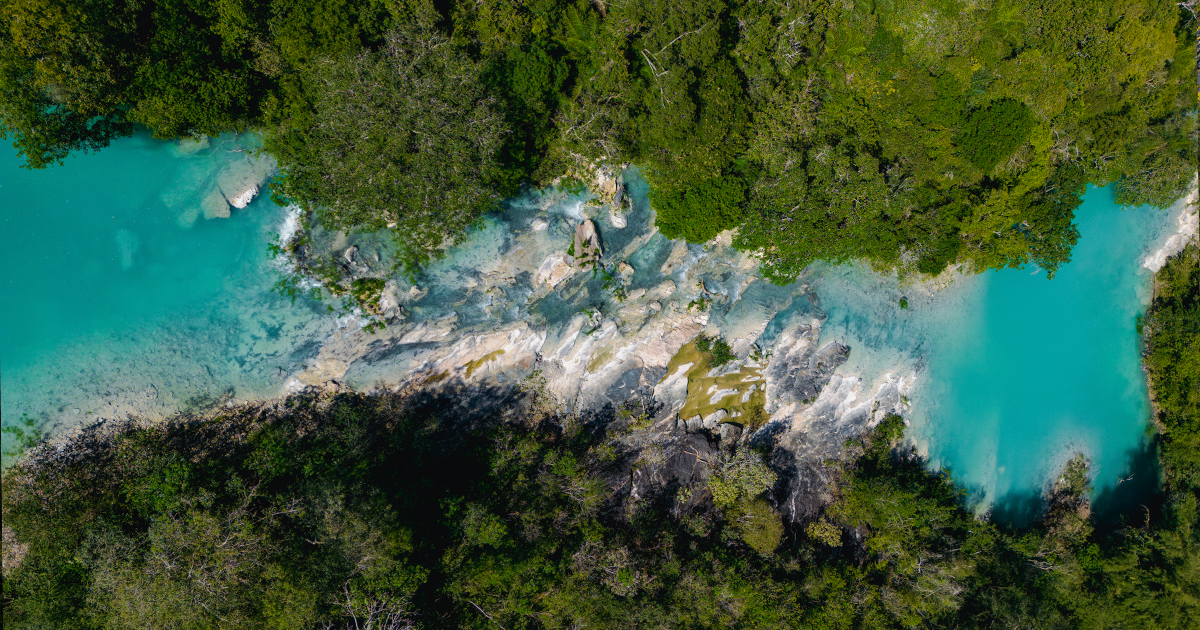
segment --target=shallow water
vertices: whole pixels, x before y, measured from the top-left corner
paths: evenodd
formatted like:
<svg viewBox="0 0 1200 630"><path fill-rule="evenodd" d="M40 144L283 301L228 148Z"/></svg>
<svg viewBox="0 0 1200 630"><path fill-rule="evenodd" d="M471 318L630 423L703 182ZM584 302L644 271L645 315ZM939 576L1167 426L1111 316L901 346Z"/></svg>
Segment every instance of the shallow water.
<svg viewBox="0 0 1200 630"><path fill-rule="evenodd" d="M0 189L5 201L1 221L5 243L0 258L6 272L0 298L0 355L2 359L2 416L7 426L24 414L49 422L104 415L132 401L131 411L170 413L193 399L231 394L241 399L277 393L278 370L295 369L305 351L297 331L311 333L321 328L320 313L307 304L291 305L268 292L275 279L266 250L285 214L264 195L226 218L203 218L203 205L221 177L244 165L254 138L226 136L181 152L180 145L140 136L118 141L99 154L71 156L63 166L34 171L24 169L12 150L0 151Z"/></svg>

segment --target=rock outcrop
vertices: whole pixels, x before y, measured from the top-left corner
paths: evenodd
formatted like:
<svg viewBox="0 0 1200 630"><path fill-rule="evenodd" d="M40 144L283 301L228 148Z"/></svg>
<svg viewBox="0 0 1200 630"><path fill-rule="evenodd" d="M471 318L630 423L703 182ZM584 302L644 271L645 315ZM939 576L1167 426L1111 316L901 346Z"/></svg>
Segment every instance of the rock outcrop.
<svg viewBox="0 0 1200 630"><path fill-rule="evenodd" d="M602 254L599 237L594 224L591 220L586 220L577 225L571 250L574 257L573 265L580 267L587 267L598 263Z"/></svg>

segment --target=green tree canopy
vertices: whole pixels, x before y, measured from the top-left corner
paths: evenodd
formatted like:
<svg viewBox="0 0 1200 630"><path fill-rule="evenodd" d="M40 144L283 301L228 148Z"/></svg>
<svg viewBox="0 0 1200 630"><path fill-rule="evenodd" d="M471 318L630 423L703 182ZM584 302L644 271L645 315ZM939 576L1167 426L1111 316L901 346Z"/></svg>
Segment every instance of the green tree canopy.
<svg viewBox="0 0 1200 630"><path fill-rule="evenodd" d="M349 55L316 64L314 82L318 87L311 125L305 129L285 129L268 138L268 145L280 157L283 173L281 195L316 207L322 220L332 227L374 230L393 227L412 260L435 254L446 237L460 238L497 199L491 185L499 173L496 155L506 131L501 117L479 80L480 67L437 31L391 31L381 52Z"/></svg>

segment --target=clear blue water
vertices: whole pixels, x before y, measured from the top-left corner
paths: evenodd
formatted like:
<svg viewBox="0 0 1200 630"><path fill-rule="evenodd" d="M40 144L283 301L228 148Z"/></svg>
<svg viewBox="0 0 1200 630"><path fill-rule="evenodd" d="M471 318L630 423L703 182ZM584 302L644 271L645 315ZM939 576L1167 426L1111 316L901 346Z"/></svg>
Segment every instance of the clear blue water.
<svg viewBox="0 0 1200 630"><path fill-rule="evenodd" d="M3 421L6 426L24 414L55 424L62 418L121 415L116 399L139 402L129 411L163 412L194 397L231 392L236 398L276 391L279 370L293 370L298 359L290 331L311 326L315 311L305 304L291 305L268 292L275 279L266 250L285 214L264 195L227 218L203 218L203 197L212 193L221 174L242 163L253 138L222 137L201 150L184 152L176 145L141 136L122 140L98 154L71 156L63 166L34 171L20 168L21 161L10 148L0 152L0 194L5 201L0 216L4 240L0 260L5 272L0 290L0 364Z"/></svg>

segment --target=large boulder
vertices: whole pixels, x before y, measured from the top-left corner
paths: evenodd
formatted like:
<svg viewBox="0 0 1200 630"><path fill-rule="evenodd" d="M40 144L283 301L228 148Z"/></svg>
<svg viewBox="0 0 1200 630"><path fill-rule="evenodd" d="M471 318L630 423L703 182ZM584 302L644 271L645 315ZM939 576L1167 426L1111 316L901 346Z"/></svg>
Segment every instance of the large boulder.
<svg viewBox="0 0 1200 630"><path fill-rule="evenodd" d="M591 220L585 220L577 226L574 238L573 247L575 265L580 267L594 264L599 261L602 254L599 237L594 224Z"/></svg>

